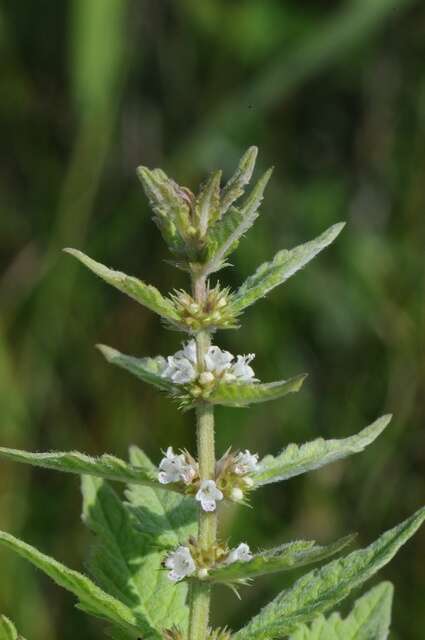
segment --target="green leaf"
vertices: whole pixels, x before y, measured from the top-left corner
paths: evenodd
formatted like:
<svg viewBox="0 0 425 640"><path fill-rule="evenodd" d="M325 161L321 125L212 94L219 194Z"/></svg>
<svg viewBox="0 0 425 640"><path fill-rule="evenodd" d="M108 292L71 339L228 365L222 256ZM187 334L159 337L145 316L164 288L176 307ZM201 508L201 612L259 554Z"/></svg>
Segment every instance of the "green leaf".
<svg viewBox="0 0 425 640"><path fill-rule="evenodd" d="M165 391L171 391L177 385L174 385L160 375L162 368L165 363L165 359L161 356L154 358L139 358L125 355L114 349L105 345L98 344L97 347L108 362L113 364L128 371L140 379Z"/></svg>
<svg viewBox="0 0 425 640"><path fill-rule="evenodd" d="M47 575L60 586L71 592L78 598L79 602L77 606L86 612L123 627L135 637L141 637L137 619L130 609L124 604L103 591L84 575L68 568L24 542L5 532L0 531L0 543L31 563ZM151 637L159 639L159 634Z"/></svg>
<svg viewBox="0 0 425 640"><path fill-rule="evenodd" d="M254 487L258 487L263 485L288 479L320 467L353 454L361 452L379 436L389 423L392 417L391 415L384 415L356 435L343 439L336 439L326 440L320 438L302 445L290 444L276 457L269 455L262 459L259 464L260 470L253 475Z"/></svg>
<svg viewBox="0 0 425 640"><path fill-rule="evenodd" d="M249 562L236 562L209 572L209 579L215 582L230 582L240 580L245 580L267 574L285 571L318 562L338 553L353 541L355 537L351 535L343 538L327 546L316 545L314 541L296 541L256 554Z"/></svg>
<svg viewBox="0 0 425 640"><path fill-rule="evenodd" d="M197 535L198 505L192 497L185 497L175 493L138 485L131 484L126 494L128 502L127 507L130 511L140 532L151 538L157 547L165 549L170 549L187 542L188 537ZM155 467L146 455L138 447L132 446L130 450L130 460L131 464L151 472L157 471Z"/></svg>
<svg viewBox="0 0 425 640"><path fill-rule="evenodd" d="M154 212L154 220L170 250L178 256L186 255L186 234L190 225L190 209L189 202L191 198L188 191L178 185L175 181L171 179L160 169L151 170L146 167L140 166L137 170L137 174L142 183L145 193Z"/></svg>
<svg viewBox="0 0 425 640"><path fill-rule="evenodd" d="M291 250L283 250L277 253L271 262L263 263L252 276L250 276L234 295L232 306L235 313L239 313L244 309L263 297L275 287L283 283L303 267L321 251L334 241L346 224L340 223L334 225L317 238Z"/></svg>
<svg viewBox="0 0 425 640"><path fill-rule="evenodd" d="M251 146L242 157L236 171L223 188L221 194L220 214L223 216L230 207L244 192L244 188L250 181L253 173L258 152L258 148L254 146Z"/></svg>
<svg viewBox="0 0 425 640"><path fill-rule="evenodd" d="M23 640L22 636L19 636L17 631L13 623L5 616L1 615L0 618L0 640Z"/></svg>
<svg viewBox="0 0 425 640"><path fill-rule="evenodd" d="M208 398L209 402L226 406L240 407L244 407L254 403L262 402L279 398L291 393L299 391L306 377L306 373L290 378L291 379L267 383L221 383L216 386Z"/></svg>
<svg viewBox="0 0 425 640"><path fill-rule="evenodd" d="M228 213L212 227L208 235L208 256L211 258L205 267L205 273L212 273L220 269L223 265L223 261L237 246L240 239L254 223L258 216L258 210L262 202L265 189L272 173L272 169L269 169L259 180L246 200L242 208L238 209L232 207Z"/></svg>
<svg viewBox="0 0 425 640"><path fill-rule="evenodd" d="M121 482L128 482L156 487L162 487L158 481L156 473L139 468L111 455L105 454L96 458L77 452L58 452L36 453L0 447L0 457L38 467L77 474L86 474Z"/></svg>
<svg viewBox="0 0 425 640"><path fill-rule="evenodd" d="M333 607L349 595L352 590L358 587L391 560L403 544L414 534L425 519L425 506L402 523L382 535L373 543L367 547L353 552L346 557L334 561L301 577L292 588L283 591L242 629L233 636L234 640L268 640L291 634L297 630L299 624L309 621Z"/></svg>
<svg viewBox="0 0 425 640"><path fill-rule="evenodd" d="M220 213L220 183L222 172L220 171L216 171L211 174L209 178L201 188L200 192L196 199L195 206L195 213L201 238L205 238L210 225L214 223L219 217Z"/></svg>
<svg viewBox="0 0 425 640"><path fill-rule="evenodd" d="M322 616L318 616L309 627L302 625L290 636L290 640L387 640L391 621L391 613L394 587L388 582L382 582L368 592L355 602L354 607L346 619L342 619L339 613L334 613L327 619Z"/></svg>
<svg viewBox="0 0 425 640"><path fill-rule="evenodd" d="M178 320L179 318L172 302L164 297L154 286L147 284L133 276L129 276L122 272L113 270L92 259L80 251L75 249L67 248L64 251L75 257L90 270L106 282L170 322Z"/></svg>
<svg viewBox="0 0 425 640"><path fill-rule="evenodd" d="M188 610L185 603L187 596L187 583L176 584L171 583L161 565L164 558L164 554L151 536L143 535L131 512L106 482L90 476L84 476L82 480L83 506L83 520L95 535L95 544L91 551L88 568L102 589L128 606L137 618L144 638L154 629L167 629L175 625L183 627L187 624Z"/></svg>

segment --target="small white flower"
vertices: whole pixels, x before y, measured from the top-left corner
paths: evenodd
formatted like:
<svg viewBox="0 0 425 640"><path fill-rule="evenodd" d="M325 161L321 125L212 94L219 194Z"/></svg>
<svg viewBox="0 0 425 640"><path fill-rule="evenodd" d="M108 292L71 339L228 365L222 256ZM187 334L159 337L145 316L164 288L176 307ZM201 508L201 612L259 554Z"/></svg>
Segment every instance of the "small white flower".
<svg viewBox="0 0 425 640"><path fill-rule="evenodd" d="M254 485L254 481L251 477L247 476L248 477L244 477L242 480L244 484L247 488L252 488Z"/></svg>
<svg viewBox="0 0 425 640"><path fill-rule="evenodd" d="M230 352L226 351L222 351L219 347L215 346L210 346L205 356L205 364L208 371L214 372L219 374L229 368L234 357Z"/></svg>
<svg viewBox="0 0 425 640"><path fill-rule="evenodd" d="M242 500L244 496L243 491L239 488L236 487L232 489L231 494L231 499L237 502L241 501Z"/></svg>
<svg viewBox="0 0 425 640"><path fill-rule="evenodd" d="M249 547L246 543L241 543L239 546L231 550L226 560L226 564L231 564L235 562L246 562L250 561L253 557Z"/></svg>
<svg viewBox="0 0 425 640"><path fill-rule="evenodd" d="M196 570L196 566L188 547L180 546L176 550L169 554L165 562L165 566L169 569L168 577L172 582L177 582L188 576L192 575Z"/></svg>
<svg viewBox="0 0 425 640"><path fill-rule="evenodd" d="M235 459L234 472L238 475L243 475L254 472L258 470L258 454L251 454L249 450L245 450L244 452L240 452L236 455Z"/></svg>
<svg viewBox="0 0 425 640"><path fill-rule="evenodd" d="M159 467L158 479L161 484L167 484L182 481L186 484L190 484L196 475L196 469L186 461L184 454L175 454L172 447L168 447L166 455L160 462Z"/></svg>
<svg viewBox="0 0 425 640"><path fill-rule="evenodd" d="M204 511L211 512L215 511L216 507L216 501L219 501L223 499L223 494L217 487L215 481L211 480L203 480L198 491L196 495L196 500L200 502L201 506Z"/></svg>
<svg viewBox="0 0 425 640"><path fill-rule="evenodd" d="M255 377L254 371L250 365L250 362L255 358L255 354L249 354L244 356L238 355L235 363L230 367L229 373L234 376L237 382L253 382L258 381Z"/></svg>
<svg viewBox="0 0 425 640"><path fill-rule="evenodd" d="M168 356L166 365L160 376L166 378L176 384L187 384L195 380L197 373L195 367L191 361L184 357L180 357L174 356Z"/></svg>

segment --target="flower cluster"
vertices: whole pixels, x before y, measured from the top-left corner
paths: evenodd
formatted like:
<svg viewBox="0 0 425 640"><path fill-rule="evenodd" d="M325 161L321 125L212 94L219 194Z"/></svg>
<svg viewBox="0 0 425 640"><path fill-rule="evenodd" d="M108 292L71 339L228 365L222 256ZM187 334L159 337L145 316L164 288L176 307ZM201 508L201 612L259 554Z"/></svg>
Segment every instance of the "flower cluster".
<svg viewBox="0 0 425 640"><path fill-rule="evenodd" d="M222 501L225 497L236 502L243 501L244 493L254 485L251 476L258 468L258 454L253 454L248 450L234 454L229 451L216 463L216 479L205 479L200 483L198 462L186 451L175 453L172 447L168 448L158 467L158 479L161 484L183 483L185 487L184 492L193 496L200 504L202 509L207 512L215 511L217 502Z"/></svg>
<svg viewBox="0 0 425 640"><path fill-rule="evenodd" d="M189 546L182 545L169 554L165 560L164 565L169 570L168 577L172 582L178 582L187 577L195 576L201 579L205 579L208 575L209 569L238 562L249 562L253 557L249 547L246 543L242 543L232 550L222 548L218 544L215 549L208 551L206 555L199 551L194 543L189 543Z"/></svg>
<svg viewBox="0 0 425 640"><path fill-rule="evenodd" d="M244 500L245 493L253 487L254 483L252 476L259 468L258 460L259 458L258 454L252 454L248 449L243 452L234 453L227 451L223 457L216 463L216 481L218 487L225 497L235 502L240 502Z"/></svg>
<svg viewBox="0 0 425 640"><path fill-rule="evenodd" d="M170 296L173 302L180 319L176 324L178 328L182 328L188 332L192 333L204 329L214 330L219 329L228 329L237 327L236 316L232 310L230 293L228 288L221 289L218 284L215 288L207 290L205 302L202 303L196 302L190 294L183 290L176 291Z"/></svg>
<svg viewBox="0 0 425 640"><path fill-rule="evenodd" d="M196 342L192 339L184 345L182 349L166 359L161 372L161 376L176 384L186 385L196 381L202 386L210 386L219 381L224 382L252 383L258 381L250 364L254 358L255 354L233 356L230 352L221 350L218 346L210 346L205 355L204 367L200 367L198 361Z"/></svg>

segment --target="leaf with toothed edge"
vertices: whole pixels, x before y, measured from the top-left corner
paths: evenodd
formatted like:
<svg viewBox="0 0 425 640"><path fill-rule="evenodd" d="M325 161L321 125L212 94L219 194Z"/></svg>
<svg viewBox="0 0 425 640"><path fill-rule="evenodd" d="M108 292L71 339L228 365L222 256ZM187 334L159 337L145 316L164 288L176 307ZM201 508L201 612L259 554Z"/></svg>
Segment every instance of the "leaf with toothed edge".
<svg viewBox="0 0 425 640"><path fill-rule="evenodd" d="M85 475L82 479L83 509L83 521L94 534L94 542L89 556L88 569L102 589L125 604L148 625L143 631L147 635L153 629L170 628L175 625L185 629L188 619L188 609L186 603L188 588L187 583L173 584L168 578L162 564L165 553L158 544L157 537L141 528L139 521L135 519L131 511L110 486L105 481ZM158 494L158 500L166 499L162 494ZM183 498L175 496L176 500L183 500Z"/></svg>
<svg viewBox="0 0 425 640"><path fill-rule="evenodd" d="M114 481L146 485L151 487L175 490L175 484L170 487L166 487L158 482L157 474L153 471L133 465L113 456L105 454L99 457L92 457L75 451L69 452L59 452L37 453L0 447L0 457L10 460L27 464L38 467L81 475L86 474Z"/></svg>
<svg viewBox="0 0 425 640"><path fill-rule="evenodd" d="M425 520L425 506L405 521L383 534L374 542L367 547L353 552L347 556L333 561L321 568L308 573L297 580L293 587L282 591L272 602L267 605L243 628L234 634L234 640L268 640L288 635L296 631L300 624L311 621L318 615L325 612L347 597L351 591L370 578L393 558L402 545L410 539Z"/></svg>
<svg viewBox="0 0 425 640"><path fill-rule="evenodd" d="M0 640L24 640L23 637L19 635L14 624L4 615L0 615Z"/></svg>
<svg viewBox="0 0 425 640"><path fill-rule="evenodd" d="M394 588L390 582L382 582L370 590L356 601L352 610L346 618L341 618L340 613L332 613L328 619L321 615L314 619L309 627L302 625L290 636L289 640L387 640L391 621L391 612Z"/></svg>
<svg viewBox="0 0 425 640"><path fill-rule="evenodd" d="M244 309L263 297L275 287L283 283L303 267L325 248L330 245L344 228L345 223L339 223L332 226L316 239L298 246L291 250L283 250L277 253L272 261L264 263L245 282L233 296L232 307L235 313L239 313Z"/></svg>
<svg viewBox="0 0 425 640"><path fill-rule="evenodd" d="M236 562L216 569L209 572L209 579L214 582L228 582L251 579L262 575L286 571L320 561L338 553L349 545L355 539L355 535L350 535L326 546L316 545L314 541L295 541L254 555L251 560L244 562Z"/></svg>
<svg viewBox="0 0 425 640"><path fill-rule="evenodd" d="M391 415L384 415L357 434L344 439L336 439L326 440L320 438L302 445L290 444L277 456L268 455L259 462L259 470L252 476L255 488L271 483L282 481L318 468L325 465L362 451L380 435L389 423L392 417Z"/></svg>
<svg viewBox="0 0 425 640"><path fill-rule="evenodd" d="M128 371L140 379L165 391L172 391L176 386L168 380L160 375L161 370L165 364L165 359L161 356L154 358L138 358L133 356L129 356L121 353L117 350L107 346L99 344L97 347L108 362Z"/></svg>
<svg viewBox="0 0 425 640"><path fill-rule="evenodd" d="M267 383L228 383L224 382L217 385L209 396L208 401L214 404L237 407L244 407L253 403L257 403L277 399L291 393L299 391L305 379L307 374L302 374L286 380L278 381Z"/></svg>
<svg viewBox="0 0 425 640"><path fill-rule="evenodd" d="M163 296L156 287L147 284L133 276L129 276L122 272L113 270L94 260L80 251L75 249L67 248L64 251L75 257L90 270L106 282L127 295L137 302L141 304L170 322L177 321L179 317L172 302Z"/></svg>
<svg viewBox="0 0 425 640"><path fill-rule="evenodd" d="M84 575L65 566L26 543L5 532L0 531L0 544L13 551L23 558L27 560L51 578L57 584L74 594L79 600L77 607L90 614L119 626L129 632L133 638L140 637L140 629L141 617L137 616L123 603L106 593ZM148 637L154 640L160 640L160 634L153 629Z"/></svg>

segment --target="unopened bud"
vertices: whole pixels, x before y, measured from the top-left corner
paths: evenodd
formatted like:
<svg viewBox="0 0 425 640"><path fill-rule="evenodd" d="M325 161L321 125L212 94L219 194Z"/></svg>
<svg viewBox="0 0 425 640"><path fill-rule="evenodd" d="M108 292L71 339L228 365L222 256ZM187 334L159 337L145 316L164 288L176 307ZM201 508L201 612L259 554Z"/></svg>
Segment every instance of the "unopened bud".
<svg viewBox="0 0 425 640"><path fill-rule="evenodd" d="M237 502L241 501L243 499L244 495L241 489L239 488L233 488L231 492L231 499Z"/></svg>
<svg viewBox="0 0 425 640"><path fill-rule="evenodd" d="M199 579L203 580L203 579L207 578L208 574L208 570L206 568L202 568L198 570L198 574L197 574Z"/></svg>
<svg viewBox="0 0 425 640"><path fill-rule="evenodd" d="M209 371L205 371L200 374L199 379L200 384L204 385L208 385L212 383L215 379L214 375L210 372Z"/></svg>

